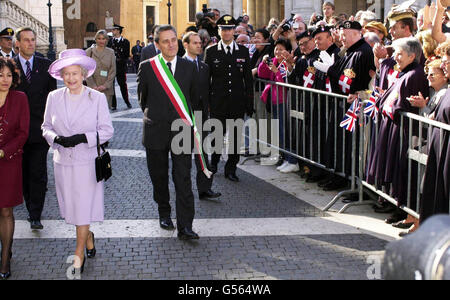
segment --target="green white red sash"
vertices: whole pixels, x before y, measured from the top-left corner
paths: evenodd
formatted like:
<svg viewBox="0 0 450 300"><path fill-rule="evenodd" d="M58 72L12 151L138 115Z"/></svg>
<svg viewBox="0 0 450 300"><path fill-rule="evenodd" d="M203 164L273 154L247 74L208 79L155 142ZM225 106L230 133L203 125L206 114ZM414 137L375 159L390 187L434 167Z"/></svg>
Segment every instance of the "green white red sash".
<svg viewBox="0 0 450 300"><path fill-rule="evenodd" d="M197 129L194 114L189 112L189 108L185 96L165 62L161 53L150 60L150 64L164 90L168 94L169 98L181 119L183 120L186 125L193 126L194 130L194 142L197 149L201 164L202 170L207 177L210 178L212 174L207 168L206 162L202 150L202 143L200 135Z"/></svg>

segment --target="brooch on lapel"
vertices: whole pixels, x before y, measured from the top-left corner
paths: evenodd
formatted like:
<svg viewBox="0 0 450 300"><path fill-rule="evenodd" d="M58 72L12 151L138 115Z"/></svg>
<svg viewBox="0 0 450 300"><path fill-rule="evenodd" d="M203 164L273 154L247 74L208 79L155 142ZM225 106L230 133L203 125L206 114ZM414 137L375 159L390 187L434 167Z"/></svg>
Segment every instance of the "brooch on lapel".
<svg viewBox="0 0 450 300"><path fill-rule="evenodd" d="M239 63L245 63L246 59L238 58L240 59L236 59L236 62Z"/></svg>

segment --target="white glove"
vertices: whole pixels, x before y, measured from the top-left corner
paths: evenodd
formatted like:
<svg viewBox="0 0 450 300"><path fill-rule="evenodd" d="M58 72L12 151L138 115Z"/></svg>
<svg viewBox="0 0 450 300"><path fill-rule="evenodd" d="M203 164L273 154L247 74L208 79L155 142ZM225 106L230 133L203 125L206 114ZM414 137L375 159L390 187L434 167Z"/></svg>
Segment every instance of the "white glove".
<svg viewBox="0 0 450 300"><path fill-rule="evenodd" d="M322 61L323 62L316 61L313 63L315 67L316 68L324 73L327 73L328 69L333 65L335 60L334 57L334 53L331 57L326 51L321 51L320 56L319 56Z"/></svg>

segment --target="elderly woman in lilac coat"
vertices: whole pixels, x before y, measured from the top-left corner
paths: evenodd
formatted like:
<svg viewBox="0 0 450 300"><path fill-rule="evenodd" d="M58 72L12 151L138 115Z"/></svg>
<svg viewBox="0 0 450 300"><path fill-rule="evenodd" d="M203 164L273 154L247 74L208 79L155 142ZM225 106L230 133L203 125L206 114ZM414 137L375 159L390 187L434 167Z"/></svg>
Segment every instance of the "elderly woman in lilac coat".
<svg viewBox="0 0 450 300"><path fill-rule="evenodd" d="M76 226L77 240L73 273L83 272L85 260L85 248L87 257L91 258L95 256L94 234L88 229L92 222L102 222L104 218L104 189L103 182L96 181L95 160L97 156L97 133L101 144L107 142L113 135L114 130L109 112L107 100L104 94L83 85L83 80L92 75L96 68L95 60L87 56L82 49L71 49L62 52L59 59L52 64L49 69L50 75L58 80L64 81L65 87L57 90L49 94L42 127L43 135L54 151L53 161L57 196L61 215L67 223Z"/></svg>

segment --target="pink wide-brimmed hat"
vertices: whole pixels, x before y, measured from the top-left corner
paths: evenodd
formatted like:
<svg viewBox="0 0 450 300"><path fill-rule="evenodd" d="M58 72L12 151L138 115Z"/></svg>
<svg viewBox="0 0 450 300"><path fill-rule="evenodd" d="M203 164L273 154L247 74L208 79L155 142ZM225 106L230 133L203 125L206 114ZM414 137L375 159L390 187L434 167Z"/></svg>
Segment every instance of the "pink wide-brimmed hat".
<svg viewBox="0 0 450 300"><path fill-rule="evenodd" d="M88 57L83 49L69 49L61 52L60 54L60 58L52 63L49 68L49 74L54 78L58 80L63 80L60 73L61 70L68 66L78 65L84 68L87 72L87 78L93 75L96 69L96 61L90 57Z"/></svg>

